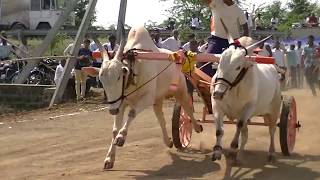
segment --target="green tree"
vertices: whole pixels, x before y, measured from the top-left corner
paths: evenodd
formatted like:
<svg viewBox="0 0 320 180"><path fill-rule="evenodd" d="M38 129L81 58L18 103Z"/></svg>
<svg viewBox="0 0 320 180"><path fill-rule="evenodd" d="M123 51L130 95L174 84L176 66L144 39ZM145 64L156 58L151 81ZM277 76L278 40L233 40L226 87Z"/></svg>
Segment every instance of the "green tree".
<svg viewBox="0 0 320 180"><path fill-rule="evenodd" d="M204 4L203 5L202 0L174 0L174 6L172 7L168 10L167 11L170 15L170 17L174 18L176 21L176 26L182 28L188 27L190 25L190 21L193 13L194 14L199 18L199 19L201 23L200 25L206 29L208 29L210 24L210 18L211 12L209 8ZM169 1L167 0L159 0L162 1Z"/></svg>
<svg viewBox="0 0 320 180"><path fill-rule="evenodd" d="M86 11L86 8L89 2L89 0L79 0L76 6L74 12L75 10L75 16L76 16L75 20L75 24L77 27L80 26L82 20ZM94 12L94 14L91 20L91 26L96 20L96 12Z"/></svg>
<svg viewBox="0 0 320 180"><path fill-rule="evenodd" d="M265 27L269 27L271 23L270 21L272 17L275 17L279 19L279 23L280 25L284 23L286 21L285 17L287 16L287 12L285 8L282 7L282 5L281 1L275 1L271 4L266 6L262 9L262 8L257 11L257 13L261 14L262 25Z"/></svg>

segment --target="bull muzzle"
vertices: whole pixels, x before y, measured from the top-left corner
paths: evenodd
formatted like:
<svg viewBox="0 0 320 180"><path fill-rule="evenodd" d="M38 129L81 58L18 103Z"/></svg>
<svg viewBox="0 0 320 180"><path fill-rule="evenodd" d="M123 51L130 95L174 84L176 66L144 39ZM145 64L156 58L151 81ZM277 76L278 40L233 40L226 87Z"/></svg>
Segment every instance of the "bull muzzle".
<svg viewBox="0 0 320 180"><path fill-rule="evenodd" d="M117 115L119 112L119 108L115 108L117 109L110 109L109 112L111 115Z"/></svg>

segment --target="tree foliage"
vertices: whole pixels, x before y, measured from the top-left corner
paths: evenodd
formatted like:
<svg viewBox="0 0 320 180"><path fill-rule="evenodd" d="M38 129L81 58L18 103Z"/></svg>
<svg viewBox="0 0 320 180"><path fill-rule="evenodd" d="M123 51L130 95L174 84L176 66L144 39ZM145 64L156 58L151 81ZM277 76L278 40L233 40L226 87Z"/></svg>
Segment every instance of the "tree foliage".
<svg viewBox="0 0 320 180"><path fill-rule="evenodd" d="M81 23L86 11L87 5L89 4L89 0L78 0L78 2L74 10L75 12L75 23L76 27L80 26ZM91 26L96 20L96 12L94 12L94 14L91 20Z"/></svg>
<svg viewBox="0 0 320 180"><path fill-rule="evenodd" d="M302 22L311 12L315 12L320 17L320 8L319 4L310 2L312 0L290 0L287 4L283 4L281 0L276 0L263 7L258 9L253 12L255 17L257 13L260 13L262 18L262 24L267 27L270 26L270 21L273 16L278 18L280 24L278 28L281 31L289 31L293 22ZM206 29L209 29L210 19L211 14L210 9L206 7L206 5L202 4L202 0L174 0L174 6L167 11L171 17L175 18L178 27L185 27L189 26L190 18L194 12L198 16L201 22L201 26ZM246 0L236 0L235 2L239 3L243 5L246 3ZM167 0L158 0L161 1L169 1Z"/></svg>

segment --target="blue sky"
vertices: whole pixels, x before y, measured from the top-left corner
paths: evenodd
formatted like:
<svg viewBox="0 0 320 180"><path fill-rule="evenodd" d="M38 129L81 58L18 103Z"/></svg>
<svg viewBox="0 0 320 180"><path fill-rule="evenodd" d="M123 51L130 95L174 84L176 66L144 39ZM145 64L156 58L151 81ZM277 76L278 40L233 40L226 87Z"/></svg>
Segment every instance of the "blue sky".
<svg viewBox="0 0 320 180"><path fill-rule="evenodd" d="M148 21L151 20L155 22L161 22L168 18L168 14L165 10L169 9L173 5L173 0L169 0L168 2L159 2L159 0L127 0L127 5L126 24L130 25L130 26L143 24ZM98 0L97 7L96 6L97 14L97 21L94 25L100 25L106 27L110 26L112 24L116 24L119 10L120 0ZM271 0L247 0L248 4L255 4L257 6L263 3L271 3ZM289 0L281 0L285 3Z"/></svg>

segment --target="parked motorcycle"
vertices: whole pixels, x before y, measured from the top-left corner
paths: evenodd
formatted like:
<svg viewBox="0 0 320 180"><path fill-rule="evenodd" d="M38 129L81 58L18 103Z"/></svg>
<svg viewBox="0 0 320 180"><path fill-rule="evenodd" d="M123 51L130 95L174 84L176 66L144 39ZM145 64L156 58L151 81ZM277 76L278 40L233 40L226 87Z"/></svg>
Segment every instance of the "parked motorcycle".
<svg viewBox="0 0 320 180"><path fill-rule="evenodd" d="M39 64L39 65L32 70L28 79L27 80L27 84L44 85L54 85L54 82L55 70L58 64L58 63L51 59L43 59Z"/></svg>

